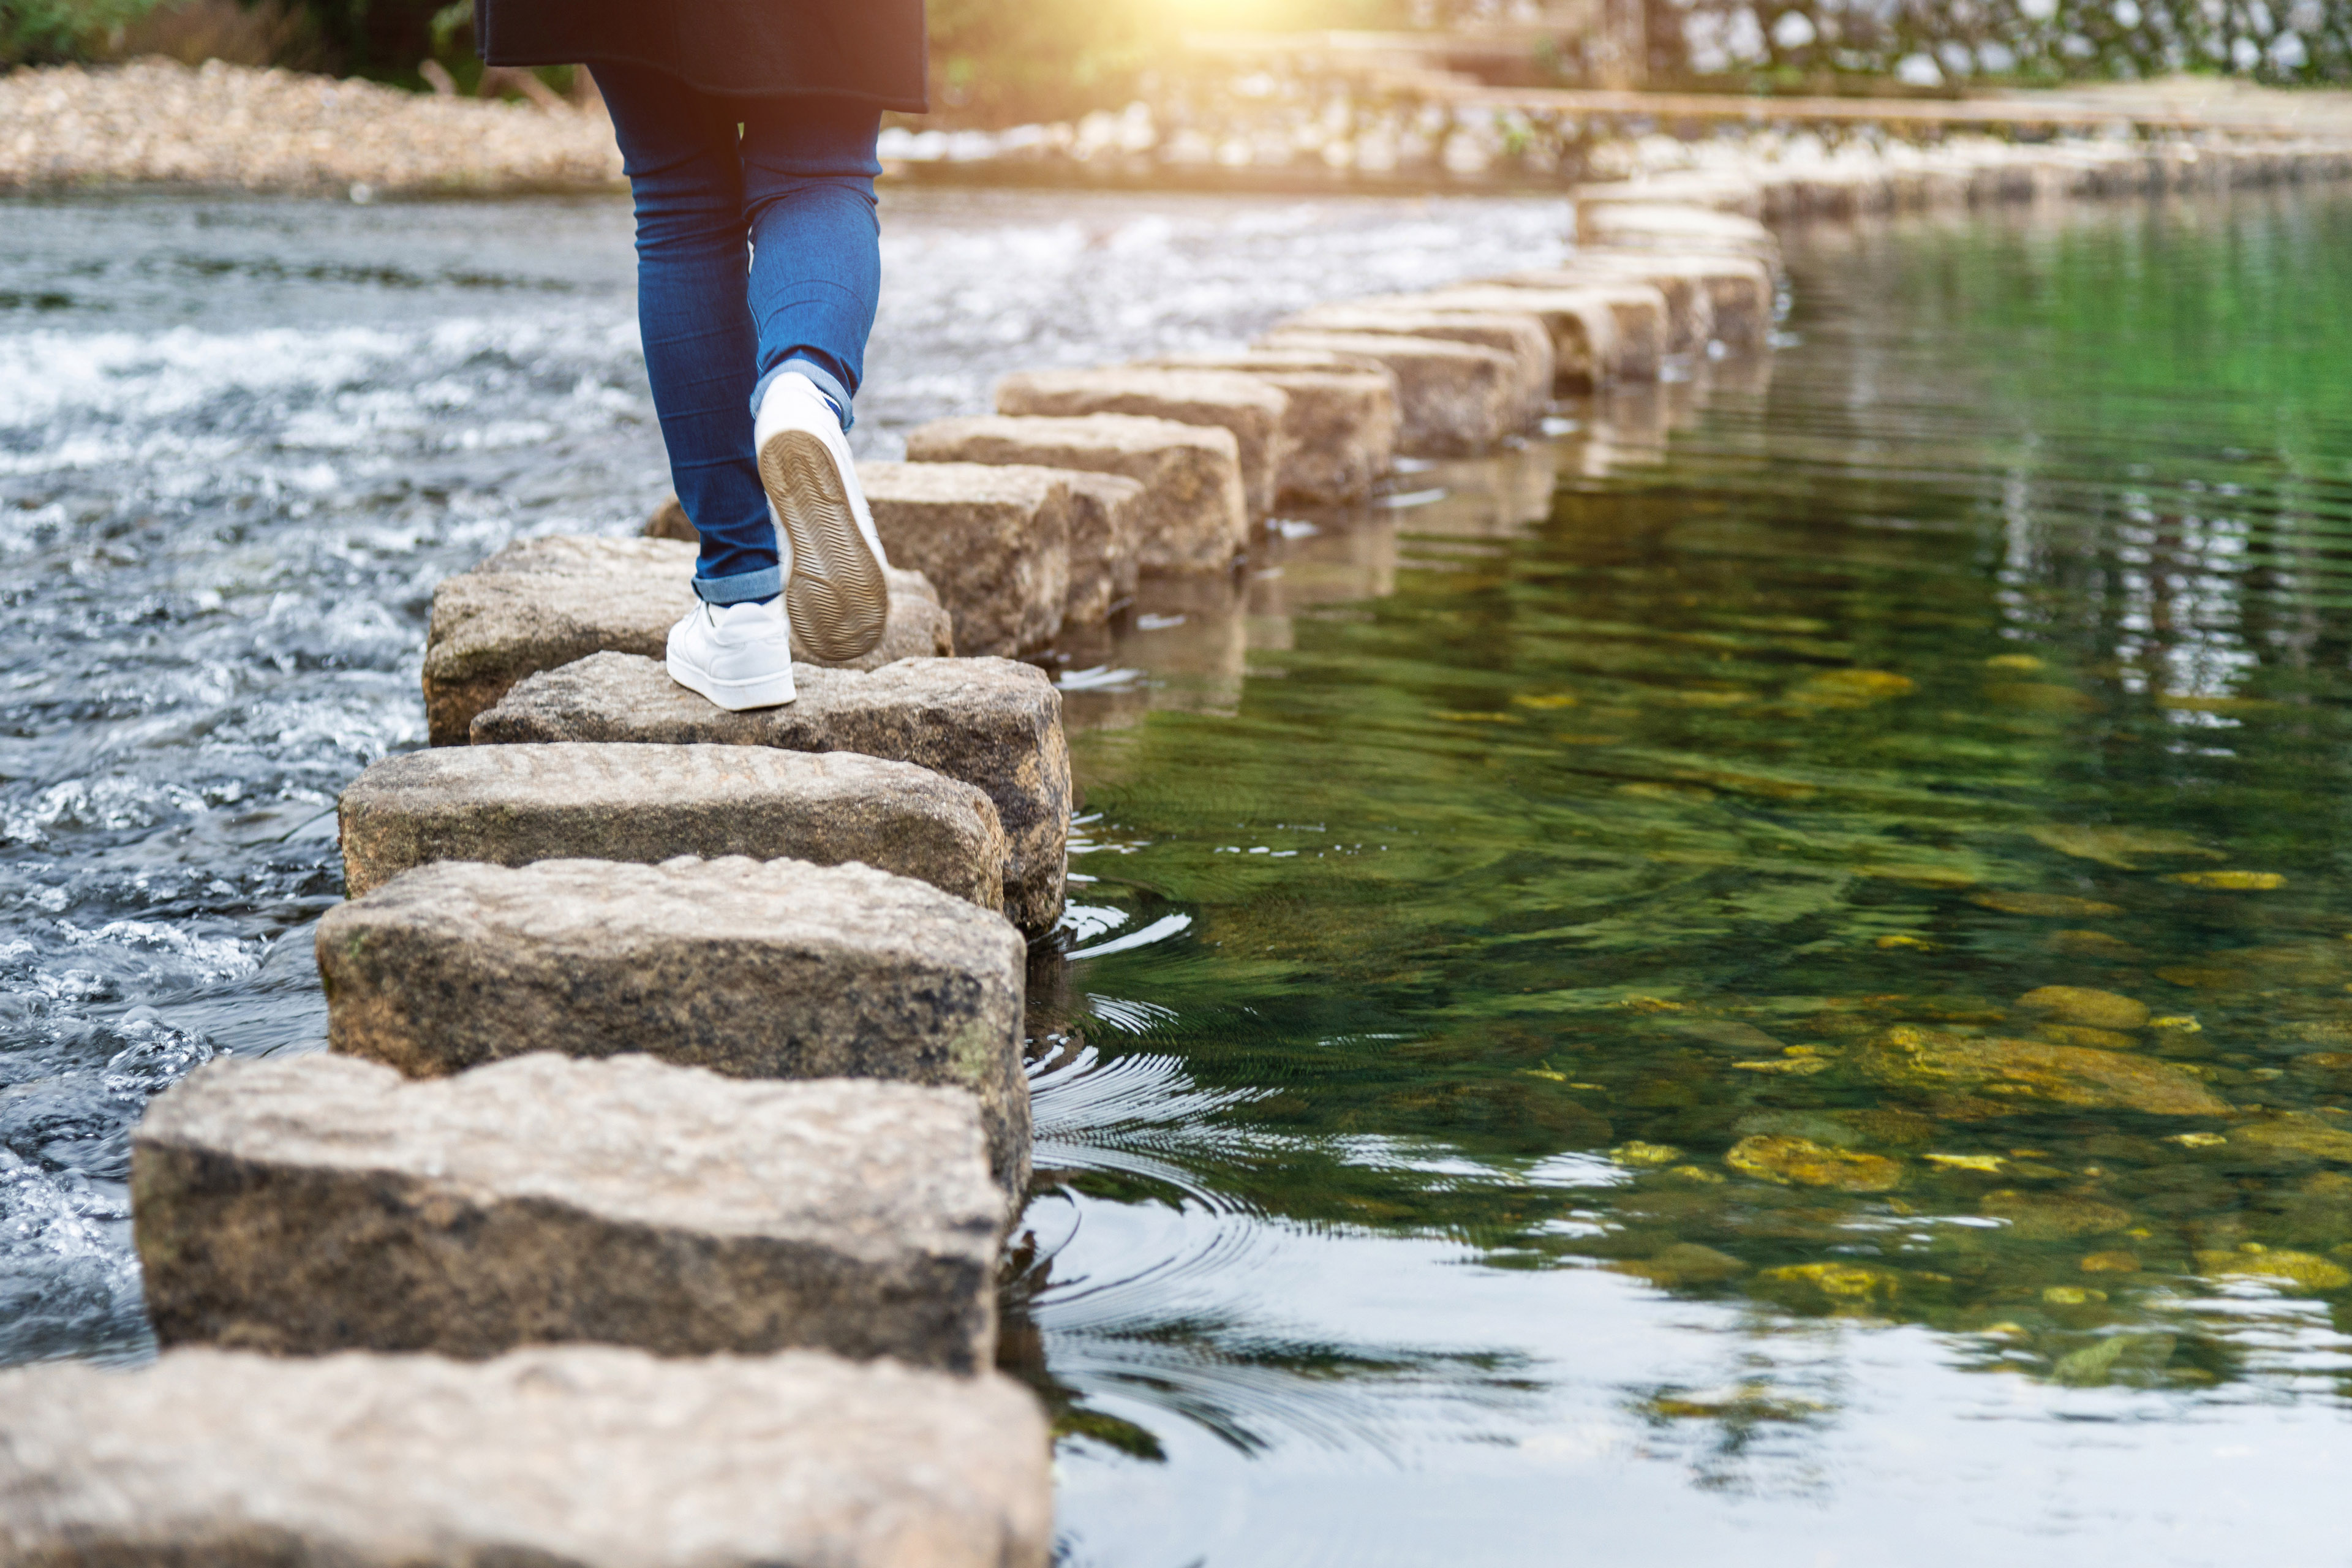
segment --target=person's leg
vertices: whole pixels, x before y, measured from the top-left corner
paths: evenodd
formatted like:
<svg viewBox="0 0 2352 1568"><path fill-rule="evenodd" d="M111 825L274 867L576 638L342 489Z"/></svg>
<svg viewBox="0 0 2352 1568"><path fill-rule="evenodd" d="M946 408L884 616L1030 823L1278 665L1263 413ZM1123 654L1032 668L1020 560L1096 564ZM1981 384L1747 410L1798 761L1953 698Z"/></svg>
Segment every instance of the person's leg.
<svg viewBox="0 0 2352 1568"><path fill-rule="evenodd" d="M679 501L702 539L696 584L698 595L714 604L773 599L782 590L776 536L753 454L751 395L758 378L757 335L746 299L747 224L735 106L709 99L672 77L646 68L605 63L592 68L612 118L635 201L639 317L647 369Z"/></svg>
<svg viewBox="0 0 2352 1568"><path fill-rule="evenodd" d="M741 151L743 206L754 247L748 299L757 334L758 389L746 402L753 411L772 379L788 368L803 373L837 406L846 429L879 295L880 267L874 185L878 110L841 100L800 97L746 104Z"/></svg>

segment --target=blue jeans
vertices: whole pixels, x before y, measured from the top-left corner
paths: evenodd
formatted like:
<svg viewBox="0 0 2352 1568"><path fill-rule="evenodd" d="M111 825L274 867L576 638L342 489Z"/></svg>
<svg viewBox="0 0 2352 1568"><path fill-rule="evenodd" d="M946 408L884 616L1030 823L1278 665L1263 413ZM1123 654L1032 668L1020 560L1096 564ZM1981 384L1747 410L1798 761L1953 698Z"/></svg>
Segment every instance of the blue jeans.
<svg viewBox="0 0 2352 1568"><path fill-rule="evenodd" d="M782 589L778 542L753 454L753 414L771 380L789 368L803 374L836 404L845 430L878 298L880 268L874 186L878 110L824 98L725 99L708 96L657 70L618 63L591 68L612 118L635 198L640 323L647 371L679 500L701 538L695 591L714 605L774 597Z"/></svg>

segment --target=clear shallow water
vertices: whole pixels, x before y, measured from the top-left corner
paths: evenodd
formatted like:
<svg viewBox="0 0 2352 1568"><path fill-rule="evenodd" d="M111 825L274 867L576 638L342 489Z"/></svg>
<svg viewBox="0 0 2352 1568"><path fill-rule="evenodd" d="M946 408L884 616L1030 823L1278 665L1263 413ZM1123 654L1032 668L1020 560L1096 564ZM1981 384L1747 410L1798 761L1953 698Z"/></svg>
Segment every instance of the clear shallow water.
<svg viewBox="0 0 2352 1568"><path fill-rule="evenodd" d="M1755 1563L2340 1561L2317 1488L2343 1471L2352 1117L2352 921L2341 894L2341 543L2352 509L2349 206L2318 199L1798 237L1782 351L1562 418L1553 437L1492 462L1423 468L1366 515L1294 520L1237 583L1165 587L1064 665L1087 812L1066 972L1038 986L1040 1184L1024 1225L1007 1355L1059 1414L1065 1558L1098 1564L1631 1561L1727 1551ZM338 891L323 814L351 772L423 736L415 668L430 584L518 532L629 528L664 488L630 336L624 217L608 203L394 208L136 202L11 207L0 381L9 926L0 1357L144 1353L121 1214L121 1131L148 1093L210 1049L309 1048L321 1031L306 925ZM1560 217L1540 205L1218 203L998 195L900 199L861 441L881 453L907 421L977 406L1003 369L1237 336L1304 300L1544 260ZM2075 1024L2018 1001L2045 984L2096 988L2147 1005ZM2210 871L2277 874L2261 891L2168 880Z"/></svg>

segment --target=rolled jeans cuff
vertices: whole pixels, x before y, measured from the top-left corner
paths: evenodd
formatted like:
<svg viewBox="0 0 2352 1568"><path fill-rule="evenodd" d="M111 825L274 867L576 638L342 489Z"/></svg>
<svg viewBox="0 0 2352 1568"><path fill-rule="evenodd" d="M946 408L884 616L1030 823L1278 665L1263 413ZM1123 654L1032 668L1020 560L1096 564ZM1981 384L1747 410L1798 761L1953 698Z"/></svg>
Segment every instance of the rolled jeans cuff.
<svg viewBox="0 0 2352 1568"><path fill-rule="evenodd" d="M786 360L762 375L754 387L751 400L751 416L756 420L767 391L775 378L788 371L797 371L813 383L818 390L832 401L839 414L843 430L846 432L854 424L851 395L834 374L812 360L797 356Z"/></svg>
<svg viewBox="0 0 2352 1568"><path fill-rule="evenodd" d="M783 572L779 565L718 578L695 577L691 584L698 598L708 604L723 606L749 601L767 600L781 595L783 589Z"/></svg>

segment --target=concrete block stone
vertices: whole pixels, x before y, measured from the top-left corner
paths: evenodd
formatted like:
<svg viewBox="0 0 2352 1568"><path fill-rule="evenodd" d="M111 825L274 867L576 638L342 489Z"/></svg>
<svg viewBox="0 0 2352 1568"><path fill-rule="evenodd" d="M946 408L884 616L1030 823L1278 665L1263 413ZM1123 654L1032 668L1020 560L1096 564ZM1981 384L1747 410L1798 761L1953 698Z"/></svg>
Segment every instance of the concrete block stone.
<svg viewBox="0 0 2352 1568"><path fill-rule="evenodd" d="M892 562L922 572L953 620L954 646L969 655L1015 656L1045 647L1061 629L1069 590L1071 505L1068 485L1055 470L1032 467L869 462L858 469L878 537Z"/></svg>
<svg viewBox="0 0 2352 1568"><path fill-rule="evenodd" d="M695 546L664 539L551 537L517 542L469 572L446 578L436 589L422 672L430 737L436 745L462 744L474 716L494 704L517 679L598 651L619 651L662 657L670 627L691 609ZM919 573L889 573L890 607L883 641L848 668L871 668L908 657L947 655L954 651L950 619Z"/></svg>
<svg viewBox="0 0 2352 1568"><path fill-rule="evenodd" d="M1535 290L1601 289L1652 289L1663 299L1665 313L1662 350L1666 355L1691 356L1704 353L1716 334L1712 300L1703 277L1674 269L1670 264L1644 264L1643 258L1618 253L1583 253L1568 267L1529 270L1481 280L1475 287L1503 287Z"/></svg>
<svg viewBox="0 0 2352 1568"><path fill-rule="evenodd" d="M963 1089L978 1096L995 1174L1012 1191L1026 1183L1031 1118L1021 1058L1024 942L1005 920L922 883L856 864L826 868L798 861L679 858L656 865L555 859L517 868L459 861L423 866L326 913L315 939L333 1051L384 1063L415 1078L438 1077L542 1049L593 1058L638 1052L741 1078L867 1078Z"/></svg>
<svg viewBox="0 0 2352 1568"><path fill-rule="evenodd" d="M1287 396L1278 386L1244 374L1199 368L1175 369L1129 366L1087 369L1055 369L1015 373L998 381L993 393L995 413L1006 416L1075 416L1100 414L1141 416L1223 427L1235 437L1245 501L1250 516L1262 519L1272 511L1286 438Z"/></svg>
<svg viewBox="0 0 2352 1568"><path fill-rule="evenodd" d="M1443 310L1520 310L1535 313L1552 333L1555 352L1555 392L1580 394L1620 380L1654 380L1658 375L1666 336L1667 304L1661 291L1637 281L1620 279L1566 289L1540 289L1471 285L1391 298Z"/></svg>
<svg viewBox="0 0 2352 1568"><path fill-rule="evenodd" d="M991 416L940 419L918 427L906 437L908 461L1030 465L1110 473L1139 480L1145 489L1137 520L1136 560L1144 572L1221 571L1249 545L1249 515L1237 442L1228 429L1141 416L1098 414L1069 417Z"/></svg>
<svg viewBox="0 0 2352 1568"><path fill-rule="evenodd" d="M1108 618L1115 606L1134 597L1139 577L1136 539L1146 503L1146 487L1139 481L1117 474L1075 470L1054 470L1064 475L1069 487L1071 504L1070 584L1064 615L1065 626L1095 626Z"/></svg>
<svg viewBox="0 0 2352 1568"><path fill-rule="evenodd" d="M444 1079L411 1082L388 1067L336 1056L211 1062L158 1099L132 1136L132 1217L158 1341L312 1355L342 1350L422 1351L478 1359L532 1343L602 1342L678 1356L808 1348L971 1373L993 1364L996 1267L1010 1205L991 1174L977 1100L962 1090L880 1081L749 1082L635 1055L586 1062L546 1052Z"/></svg>
<svg viewBox="0 0 2352 1568"><path fill-rule="evenodd" d="M1294 329L1322 332L1391 332L1456 342L1483 347L1509 355L1517 370L1517 395L1514 429L1534 423L1550 400L1556 378L1552 334L1531 310L1479 311L1429 309L1398 304L1359 301L1316 307L1276 324L1278 331Z"/></svg>
<svg viewBox="0 0 2352 1568"><path fill-rule="evenodd" d="M0 1371L0 1562L28 1565L170 1563L181 1568L305 1563L355 1568L471 1568L527 1563L587 1568L1045 1568L1053 1544L1048 1425L1033 1394L993 1373L975 1378L809 1352L679 1361L617 1348L577 1346L525 1350L486 1362L352 1352L311 1360L188 1348L131 1373L78 1363Z"/></svg>
<svg viewBox="0 0 2352 1568"><path fill-rule="evenodd" d="M1247 349L1229 352L1201 351L1159 356L1144 363L1177 369L1224 370L1247 374L1281 389L1289 400L1285 418L1285 451L1276 483L1277 500L1315 505L1343 505L1362 500L1391 467L1401 422L1397 375L1375 360L1312 351L1283 352Z"/></svg>
<svg viewBox="0 0 2352 1568"><path fill-rule="evenodd" d="M1480 452L1517 431L1527 409L1523 366L1512 355L1477 344L1431 336L1407 335L1391 320L1375 331L1340 331L1286 327L1257 341L1256 348L1277 353L1326 353L1377 363L1396 378L1400 421L1396 451L1407 456L1457 456Z"/></svg>
<svg viewBox="0 0 2352 1568"><path fill-rule="evenodd" d="M518 867L550 858L595 858L652 864L681 855L798 859L828 866L855 860L922 881L994 911L1003 910L1011 852L995 805L982 789L914 764L840 752L811 753L748 746L577 743L442 748L389 757L373 765L342 792L338 811L347 890L356 898L418 865L451 859Z"/></svg>
<svg viewBox="0 0 2352 1568"><path fill-rule="evenodd" d="M1035 667L997 658L909 659L870 672L803 668L797 673L798 700L785 707L737 713L720 710L671 682L657 659L603 653L524 679L472 726L475 743L602 742L772 747L807 752L847 752L914 764L976 786L994 804L1010 848L1003 910L1023 931L1040 935L1059 920L1065 889L1072 785L1058 691Z"/></svg>

